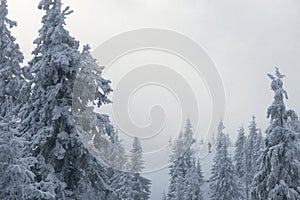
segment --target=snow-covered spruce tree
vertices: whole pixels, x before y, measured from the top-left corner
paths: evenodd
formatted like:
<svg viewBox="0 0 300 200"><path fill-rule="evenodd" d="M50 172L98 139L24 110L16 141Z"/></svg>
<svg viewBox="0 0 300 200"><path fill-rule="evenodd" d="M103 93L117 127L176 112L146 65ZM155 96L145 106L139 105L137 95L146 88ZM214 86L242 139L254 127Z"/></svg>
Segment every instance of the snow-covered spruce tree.
<svg viewBox="0 0 300 200"><path fill-rule="evenodd" d="M116 198L119 199L125 199L131 200L132 198L132 191L133 185L132 181L133 177L131 173L127 171L130 169L130 163L128 162L129 158L126 153L121 141L118 137L118 134L115 134L115 136L113 140L113 145L114 143L116 150L115 148L112 152L111 159L113 161L110 166L109 170L109 174L111 185L111 187L116 194Z"/></svg>
<svg viewBox="0 0 300 200"><path fill-rule="evenodd" d="M170 182L168 190L167 199L172 200L176 199L183 200L191 199L193 196L197 199L202 199L202 193L200 187L202 180L201 167L196 164L191 147L195 141L193 137L192 125L190 120L188 119L186 123L184 132L181 132L178 139L174 141L173 149L173 153L171 156L171 164L169 168ZM197 178L192 177L192 173L195 177L198 173ZM197 188L196 184L199 184Z"/></svg>
<svg viewBox="0 0 300 200"><path fill-rule="evenodd" d="M288 110L287 113L288 118L287 119L287 127L292 130L296 133L299 145L300 145L300 123L297 113L293 110Z"/></svg>
<svg viewBox="0 0 300 200"><path fill-rule="evenodd" d="M211 184L210 185L210 196L212 200L223 200L234 199L236 200L243 199L241 192L241 188L240 188L234 171L234 167L228 152L228 140L225 134L220 130L219 131L216 149L216 154L214 158L214 163L212 169L212 175L210 179Z"/></svg>
<svg viewBox="0 0 300 200"><path fill-rule="evenodd" d="M203 200L203 193L201 189L201 185L203 184L203 175L199 159L197 159L197 163L195 160L193 163L195 165L187 170L187 174L184 181L184 188L185 186L184 193L184 198L182 199L190 200L188 199L197 200Z"/></svg>
<svg viewBox="0 0 300 200"><path fill-rule="evenodd" d="M293 200L300 199L300 168L299 157L300 153L298 144L297 143L296 134L294 130L288 128L287 123L289 116L286 110L284 99L285 97L287 100L287 94L283 87L283 82L282 80L284 76L280 73L278 67L276 69L275 75L268 74L271 80L271 88L274 92L274 99L272 105L268 108L267 115L270 120L270 126L266 129L265 149L262 154L261 164L259 170L254 179L251 192L251 199L258 199L281 200L286 199Z"/></svg>
<svg viewBox="0 0 300 200"><path fill-rule="evenodd" d="M235 144L234 156L233 159L235 163L235 168L237 176L244 182L244 178L246 171L246 139L245 132L243 127L241 127L238 132L238 136L237 140Z"/></svg>
<svg viewBox="0 0 300 200"><path fill-rule="evenodd" d="M259 169L259 166L261 162L261 156L265 146L264 141L264 136L263 138L261 129L259 129L257 134L256 136L255 143L254 147L256 151L255 152L254 156L255 166L255 171L256 173Z"/></svg>
<svg viewBox="0 0 300 200"><path fill-rule="evenodd" d="M223 131L225 128L224 124L222 119L220 119L220 120L217 131L217 136L216 140L218 140L218 138L223 132Z"/></svg>
<svg viewBox="0 0 300 200"><path fill-rule="evenodd" d="M26 149L27 143L24 137L18 132L17 128L18 121L12 112L13 108L12 98L6 100L6 116L0 116L0 182L0 199L6 200L19 199L17 200L33 199L50 198L54 198L50 194L42 192L37 188L34 180L35 176L31 169L37 161L36 158L28 154Z"/></svg>
<svg viewBox="0 0 300 200"><path fill-rule="evenodd" d="M125 200L133 200L132 194L133 196L133 190L132 175L131 173L124 171L120 171L117 173L115 173L111 180L111 184L116 194L116 199Z"/></svg>
<svg viewBox="0 0 300 200"><path fill-rule="evenodd" d="M114 168L115 162L119 162L121 160L117 156L122 154L117 143L118 135L117 131L114 128L110 121L109 116L95 112L95 107L99 107L104 104L111 103L107 96L112 90L110 86L110 81L105 79L101 76L102 74L103 67L99 66L96 60L91 56L90 47L85 45L81 54L81 63L79 68L74 86L74 92L72 109L75 114L76 124L82 140L85 140L85 144L92 144L87 148L91 148L107 166Z"/></svg>
<svg viewBox="0 0 300 200"><path fill-rule="evenodd" d="M29 103L24 105L24 119L21 126L23 134L31 141L32 154L37 158L38 162L34 167L35 179L40 189L49 193L57 199L83 199L87 197L94 199L110 199L112 192L107 182L108 178L104 177L106 170L96 159L94 159L84 147L77 133L74 122L74 117L71 111L73 91L73 87L77 72L81 63L81 55L78 51L79 44L74 38L69 35L68 31L64 28L66 16L72 12L67 8L63 10L61 0L41 0L38 7L47 13L42 20L43 25L39 32L39 37L33 42L37 45L33 53L34 57L29 63L29 71L32 75L32 93L29 100Z"/></svg>
<svg viewBox="0 0 300 200"><path fill-rule="evenodd" d="M36 163L36 159L27 153L27 143L24 137L20 133L17 128L19 124L19 120L20 90L24 83L21 70L20 64L23 60L23 55L9 29L16 26L16 22L9 20L7 17L8 12L6 0L1 0L0 3L0 175L0 199L15 199L22 200L31 198L36 199L44 194L35 186L34 179L34 175L30 168Z"/></svg>
<svg viewBox="0 0 300 200"><path fill-rule="evenodd" d="M140 141L137 137L134 137L134 139L131 152L130 159L131 163L130 164L130 171L132 176L131 180L132 186L132 199L137 200L145 200L150 198L150 187L151 181L141 176L141 173L144 167L143 165L144 163L143 158L142 160L143 152L142 147Z"/></svg>
<svg viewBox="0 0 300 200"><path fill-rule="evenodd" d="M110 178L111 186L116 195L116 199L132 200L132 190L133 186L132 179L132 175L130 172L126 172L128 171L130 166L128 161L128 157L122 144L122 141L118 138L118 134L115 134L115 136L113 140L113 144L116 145L117 151L113 151L110 159L114 161L109 169L109 174Z"/></svg>
<svg viewBox="0 0 300 200"><path fill-rule="evenodd" d="M249 199L250 191L251 188L250 187L252 183L254 175L255 175L257 166L257 162L256 158L257 158L258 151L256 148L256 140L258 136L258 132L259 130L257 127L256 119L255 116L252 116L252 120L250 121L249 130L249 134L247 138L246 151L246 162L245 181L245 187L246 199Z"/></svg>
<svg viewBox="0 0 300 200"><path fill-rule="evenodd" d="M143 152L142 147L140 141L137 137L134 137L134 140L132 145L132 149L130 150L131 154L130 156L131 166L130 172L134 174L137 173L141 173L144 167L144 162L142 158L143 156Z"/></svg>
<svg viewBox="0 0 300 200"><path fill-rule="evenodd" d="M10 104L11 103L16 105L16 102L19 96L19 91L22 86L23 81L20 63L22 63L24 58L22 53L20 50L19 45L15 42L15 38L11 35L10 28L16 27L16 22L12 21L7 18L8 11L7 6L7 0L1 0L0 3L0 64L0 116L5 116L7 111L6 112L6 108L11 109L11 106L7 107L7 98L11 98ZM14 114L15 108L13 107L10 114Z"/></svg>
<svg viewBox="0 0 300 200"><path fill-rule="evenodd" d="M111 168L113 169L124 171L128 171L130 168L129 156L127 155L124 147L122 143L122 140L119 139L117 130L116 132L115 130L114 138L113 136L112 141L114 148L111 152L110 159L112 161L110 164Z"/></svg>

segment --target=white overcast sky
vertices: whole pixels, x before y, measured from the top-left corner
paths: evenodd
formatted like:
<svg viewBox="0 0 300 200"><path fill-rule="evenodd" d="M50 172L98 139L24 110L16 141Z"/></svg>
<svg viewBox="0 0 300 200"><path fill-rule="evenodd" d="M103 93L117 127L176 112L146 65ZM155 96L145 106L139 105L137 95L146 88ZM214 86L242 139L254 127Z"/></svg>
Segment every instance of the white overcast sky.
<svg viewBox="0 0 300 200"><path fill-rule="evenodd" d="M95 48L103 42L113 36L123 32L135 29L148 27L169 29L184 34L203 46L216 65L224 84L226 96L226 108L225 123L227 127L226 131L234 135L241 124L247 127L252 114L257 115L258 123L264 130L267 125L266 110L272 101L273 94L270 89L270 81L265 74L273 71L277 65L286 76L285 86L290 98L287 102L288 107L293 108L300 113L300 89L298 81L300 74L300 0L232 0L222 1L200 0L90 0L78 1L64 0L64 4L70 6L75 12L67 18L67 28L73 36L83 44L88 43ZM26 57L26 62L31 58L30 53L33 48L32 42L37 36L37 31L41 26L40 22L43 12L37 9L38 0L27 1L13 0L8 0L10 18L18 22L18 27L13 29L13 33L21 47Z"/></svg>

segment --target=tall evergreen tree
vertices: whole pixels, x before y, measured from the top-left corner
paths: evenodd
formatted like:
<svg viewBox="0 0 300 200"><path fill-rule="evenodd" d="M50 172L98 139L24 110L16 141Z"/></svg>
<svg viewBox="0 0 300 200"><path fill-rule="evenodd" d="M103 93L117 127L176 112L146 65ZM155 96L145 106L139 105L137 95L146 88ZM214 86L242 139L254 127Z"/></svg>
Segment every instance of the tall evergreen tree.
<svg viewBox="0 0 300 200"><path fill-rule="evenodd" d="M47 193L44 193L37 188L34 181L35 176L31 169L31 167L38 161L28 153L26 139L20 134L17 128L19 125L19 110L21 98L20 91L24 83L20 64L23 60L23 56L18 45L15 41L15 38L11 35L10 28L16 27L16 22L9 20L7 17L8 12L6 0L1 0L0 3L0 175L0 199L17 199L22 200L31 198L36 199L40 197L47 196L51 198Z"/></svg>
<svg viewBox="0 0 300 200"><path fill-rule="evenodd" d="M214 200L221 200L234 199L236 200L243 199L240 188L238 184L237 178L234 172L234 167L228 152L228 140L225 134L223 133L221 128L219 128L217 144L216 149L216 154L214 158L214 163L212 169L212 175L210 179L211 185L210 183L211 199ZM223 122L220 122L223 126L219 126L224 128Z"/></svg>
<svg viewBox="0 0 300 200"><path fill-rule="evenodd" d="M111 184L116 194L116 199L125 200L133 200L133 190L132 175L130 172L122 171L115 171L111 179Z"/></svg>
<svg viewBox="0 0 300 200"><path fill-rule="evenodd" d="M193 162L193 166L187 170L187 173L184 182L184 198L182 199L190 200L188 199L197 200L203 200L203 193L201 189L201 185L203 184L203 175L199 159L198 158L196 163L196 161Z"/></svg>
<svg viewBox="0 0 300 200"><path fill-rule="evenodd" d="M0 116L6 116L6 108L11 108L10 106L6 107L8 102L14 104L12 110L11 114L16 114L13 112L16 112L14 107L17 106L16 104L19 97L19 92L22 86L23 82L22 74L21 70L20 63L22 63L24 58L22 53L20 50L19 45L15 42L15 38L11 35L10 28L17 26L16 22L11 20L7 18L8 11L7 6L7 0L1 0L0 3L0 64ZM11 99L12 101L8 100Z"/></svg>
<svg viewBox="0 0 300 200"><path fill-rule="evenodd" d="M151 181L141 176L141 173L144 167L144 165L143 167L144 161L142 160L143 152L141 144L138 138L136 137L135 137L133 142L130 159L131 161L131 168L130 172L132 173L132 177L131 181L132 185L132 199L137 200L145 200L150 198L150 187Z"/></svg>
<svg viewBox="0 0 300 200"><path fill-rule="evenodd" d="M130 158L131 162L131 167L130 172L134 174L139 173L141 173L144 167L144 163L143 158L142 160L143 154L142 147L140 141L137 137L134 137L134 140L132 146Z"/></svg>
<svg viewBox="0 0 300 200"><path fill-rule="evenodd" d="M233 159L235 163L235 168L237 176L244 182L244 179L243 181L246 171L246 139L245 132L243 127L241 127L238 132L238 136L237 140L235 144L235 148L234 155Z"/></svg>
<svg viewBox="0 0 300 200"><path fill-rule="evenodd" d="M283 88L283 82L282 80L284 76L280 73L278 68L276 68L275 75L267 74L271 80L271 88L274 92L274 99L272 105L268 107L267 115L270 120L270 125L266 131L267 135L265 141L266 146L263 152L259 171L256 176L255 176L251 193L251 199L264 199L277 200L288 199L293 200L300 199L300 168L299 157L300 153L295 131L287 127L287 122L290 117L287 112L284 101L284 98L288 99L286 91Z"/></svg>
<svg viewBox="0 0 300 200"><path fill-rule="evenodd" d="M256 157L257 159L257 152L258 154L256 147L256 140L258 136L258 130L255 116L252 116L252 120L250 121L249 130L249 134L247 138L246 151L246 162L245 181L246 199L249 199L250 191L253 178L256 172L257 162Z"/></svg>
<svg viewBox="0 0 300 200"><path fill-rule="evenodd" d="M124 148L121 142L118 138L116 133L114 140L114 144L116 149L113 150L112 155L110 160L114 161L115 162L110 163L111 168L109 168L109 174L112 190L116 193L116 197L119 199L131 199L132 189L132 176L129 171L128 173L129 167L128 156L127 156Z"/></svg>
<svg viewBox="0 0 300 200"><path fill-rule="evenodd" d="M254 148L255 149L255 153L253 157L254 158L255 168L255 172L257 172L259 168L259 166L261 162L261 156L265 146L264 145L264 136L263 138L261 129L259 129L257 134L256 136Z"/></svg>
<svg viewBox="0 0 300 200"><path fill-rule="evenodd" d="M35 176L31 169L37 162L36 158L27 153L27 143L24 137L19 133L17 129L18 121L16 117L10 112L13 110L13 106L12 100L6 99L6 115L3 117L0 116L0 180L0 199L6 200L19 199L17 200L34 199L38 199L45 198L54 199L52 195L46 192L39 190L35 183Z"/></svg>
<svg viewBox="0 0 300 200"><path fill-rule="evenodd" d="M32 154L37 158L38 162L34 167L35 179L40 189L49 193L57 199L83 199L87 197L94 199L112 199L112 192L107 180L106 173L106 169L94 158L90 154L85 148L77 133L75 126L73 113L71 112L73 91L73 87L77 72L81 64L81 55L78 51L79 44L74 38L69 35L68 31L64 28L66 16L72 12L68 7L63 10L61 0L41 0L38 7L46 12L42 20L43 25L39 32L39 37L33 42L37 45L33 53L34 57L29 63L29 72L31 75L32 93L29 100L29 103L24 105L24 119L21 127L23 132L31 142Z"/></svg>

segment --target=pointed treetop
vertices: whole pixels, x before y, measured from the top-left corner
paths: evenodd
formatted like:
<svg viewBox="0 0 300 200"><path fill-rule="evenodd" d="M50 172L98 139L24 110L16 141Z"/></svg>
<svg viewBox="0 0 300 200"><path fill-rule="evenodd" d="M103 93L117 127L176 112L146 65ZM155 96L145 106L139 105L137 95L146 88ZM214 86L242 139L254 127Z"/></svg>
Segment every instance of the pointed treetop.
<svg viewBox="0 0 300 200"><path fill-rule="evenodd" d="M273 75L269 73L267 75L271 80L275 80L276 78L278 79L282 79L286 76L280 73L282 72L280 72L278 67L275 67L275 74Z"/></svg>
<svg viewBox="0 0 300 200"><path fill-rule="evenodd" d="M243 124L239 129L239 133L244 133L245 131L244 126L243 128Z"/></svg>
<svg viewBox="0 0 300 200"><path fill-rule="evenodd" d="M194 137L193 139L194 134L192 128L193 128L192 125L190 118L189 117L186 121L185 129L182 136L184 137L181 139L184 139L187 145L187 147L190 147L194 142Z"/></svg>
<svg viewBox="0 0 300 200"><path fill-rule="evenodd" d="M285 78L285 75L281 74L282 73L278 70L280 69L276 67L275 69L275 73L274 75L268 74L267 74L270 79L272 80L271 85L271 89L274 91L281 91L275 95L280 98L278 99L282 100L283 98L283 94L285 98L288 99L287 93L286 92L283 88L283 82L282 80L284 76ZM281 96L278 96L279 95Z"/></svg>
<svg viewBox="0 0 300 200"><path fill-rule="evenodd" d="M192 124L189 116L186 121L185 129L186 128L192 128Z"/></svg>
<svg viewBox="0 0 300 200"><path fill-rule="evenodd" d="M278 79L281 79L286 76L282 74L281 74L278 67L275 67L275 74Z"/></svg>
<svg viewBox="0 0 300 200"><path fill-rule="evenodd" d="M138 137L134 137L134 142L133 140L132 148L131 152L134 153L142 153L142 147L140 141Z"/></svg>
<svg viewBox="0 0 300 200"><path fill-rule="evenodd" d="M257 123L256 122L256 118L253 114L252 119L250 123L250 126L256 127Z"/></svg>
<svg viewBox="0 0 300 200"><path fill-rule="evenodd" d="M221 132L222 134L222 132L225 128L225 126L221 117L218 127L218 136Z"/></svg>

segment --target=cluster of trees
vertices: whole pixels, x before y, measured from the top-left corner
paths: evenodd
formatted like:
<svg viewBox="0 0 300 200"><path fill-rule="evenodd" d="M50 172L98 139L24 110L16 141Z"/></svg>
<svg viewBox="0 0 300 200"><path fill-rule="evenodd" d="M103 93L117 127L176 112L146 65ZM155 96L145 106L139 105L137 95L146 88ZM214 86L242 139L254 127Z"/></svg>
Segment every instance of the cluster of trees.
<svg viewBox="0 0 300 200"><path fill-rule="evenodd" d="M65 28L65 19L71 12L68 7L63 10L61 0L41 0L38 7L46 13L42 19L42 27L39 31L39 37L33 42L36 46L32 53L33 59L25 66L21 66L24 57L10 30L17 23L7 18L7 0L1 0L0 9L0 175L0 199L61 199L65 200L78 199L105 199L142 200L149 199L151 182L140 174L143 170L142 147L138 138L134 138L131 153L127 155L116 130L111 124L107 115L95 113L92 107L110 103L108 96L111 91L110 81L101 77L102 69L92 57L87 46L79 51L79 42L74 39ZM211 170L210 187L210 197L217 200L240 199L288 199L295 200L300 199L300 156L299 143L300 123L295 111L286 109L284 102L288 95L283 88L283 76L277 68L274 75L268 74L271 80L271 88L274 92L274 100L267 112L270 122L265 139L258 128L254 116L249 126L248 136L242 126L239 130L233 158L229 152L230 141L228 135L224 134L224 125L221 121L218 130L214 162ZM193 151L194 141L191 120L187 120L185 129L173 143L173 153L170 158L170 184L165 199L193 200L204 199L201 187L204 183L200 161ZM93 157L84 145L78 133L84 133L86 137L91 140L96 149L110 155L108 162L101 162ZM81 82L76 85L76 80Z"/></svg>
<svg viewBox="0 0 300 200"><path fill-rule="evenodd" d="M166 199L173 200L188 200L193 199L197 200L199 199L203 199L203 193L200 187L203 183L203 175L199 159L198 160L193 151L192 146L195 142L195 140L193 137L192 125L190 120L188 119L186 123L184 131L180 133L179 138L174 141L173 148L173 153L170 158L171 164L169 168L170 181L167 195L165 197Z"/></svg>
<svg viewBox="0 0 300 200"><path fill-rule="evenodd" d="M68 8L62 8L61 0L40 0L38 8L46 12L42 19L42 27L39 31L39 37L33 42L36 46L32 53L33 59L25 66L21 66L24 57L10 30L17 23L7 18L8 11L6 0L1 0L0 9L0 175L0 199L16 199L20 200L31 199L101 199L105 200L114 199L148 199L150 194L150 181L140 175L143 167L142 150L139 140L135 138L129 161L115 130L109 120L108 116L96 113L88 106L90 101L99 107L110 102L107 96L111 92L110 81L101 77L101 68L90 54L88 45L84 47L83 51L79 52L79 42L74 39L65 28L65 18L72 12ZM120 158L107 165L94 158L84 145L79 135L79 131L94 130L92 138L95 145L104 137L119 151L112 154ZM91 91L78 88L74 92L74 85L78 72L88 72L88 76L78 77L82 82L90 85ZM115 169L114 165L130 167L130 171L126 172ZM87 116L95 116L96 122L89 123ZM81 92L93 92L92 99ZM74 94L78 95L78 99L73 100ZM83 121L87 120L80 130ZM80 116L80 120L74 120Z"/></svg>
<svg viewBox="0 0 300 200"><path fill-rule="evenodd" d="M271 79L271 88L274 92L274 99L272 104L267 111L267 115L270 120L270 124L266 131L266 137L264 138L261 131L257 126L255 117L253 116L249 126L249 131L247 137L242 126L238 131L238 137L233 149L234 151L233 155L229 152L230 142L229 136L223 132L225 127L222 120L218 126L217 141L215 147L215 153L214 162L211 171L211 176L208 181L210 184L210 199L215 200L226 200L230 199L241 200L245 199L258 200L262 199L283 200L295 200L300 199L300 131L299 120L294 110L287 110L283 100L288 98L286 92L283 88L283 76L277 67L274 75L268 74ZM202 193L200 188L203 181L200 164L193 162L193 153L190 148L194 141L192 135L190 122L188 121L185 130L174 143L173 154L171 158L170 177L170 182L168 194L164 196L164 199L178 199L182 200L189 199L203 199ZM194 182L198 187L192 187ZM192 180L192 184L186 184ZM188 193L193 196L187 196Z"/></svg>

